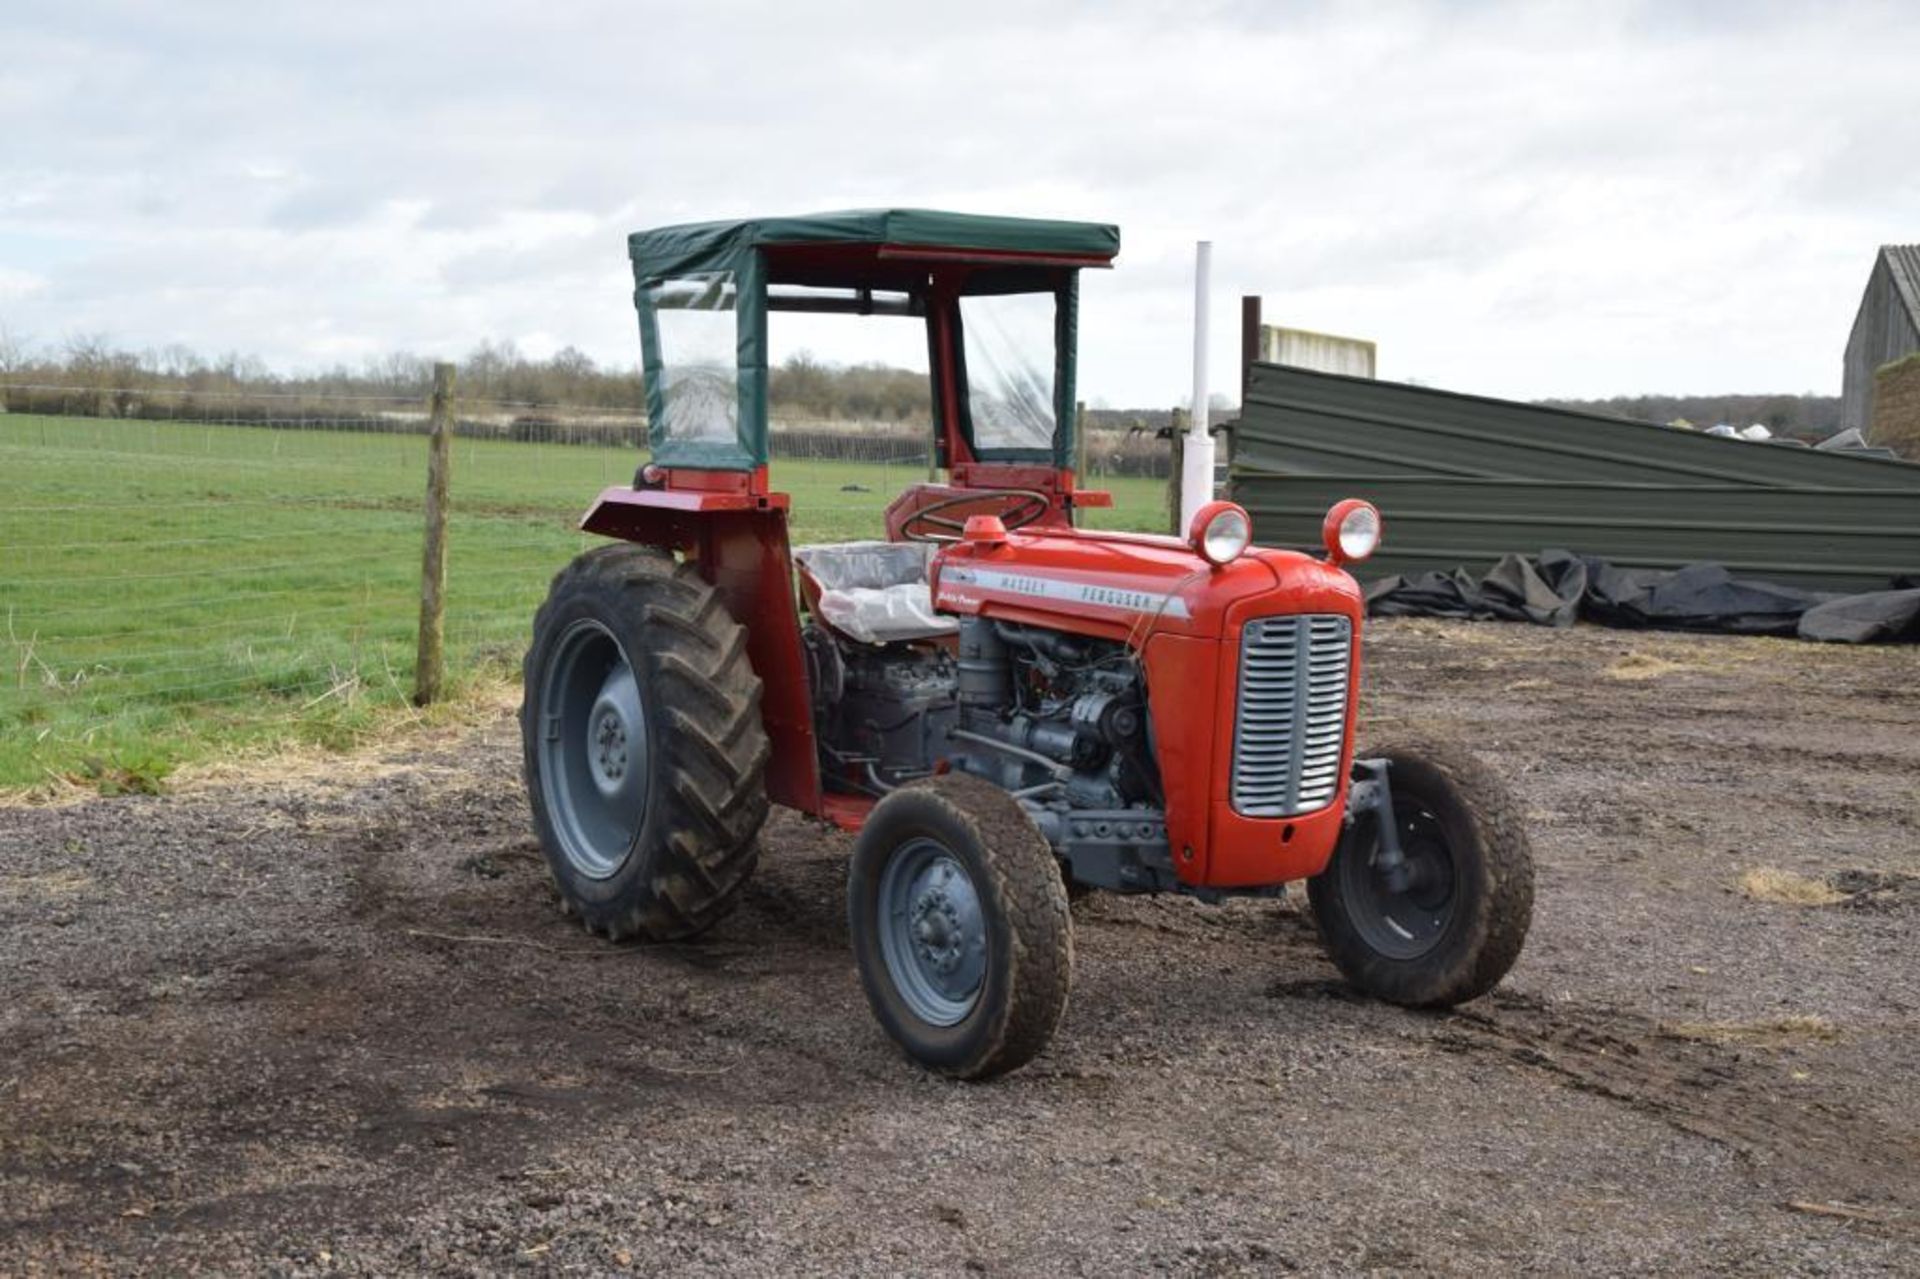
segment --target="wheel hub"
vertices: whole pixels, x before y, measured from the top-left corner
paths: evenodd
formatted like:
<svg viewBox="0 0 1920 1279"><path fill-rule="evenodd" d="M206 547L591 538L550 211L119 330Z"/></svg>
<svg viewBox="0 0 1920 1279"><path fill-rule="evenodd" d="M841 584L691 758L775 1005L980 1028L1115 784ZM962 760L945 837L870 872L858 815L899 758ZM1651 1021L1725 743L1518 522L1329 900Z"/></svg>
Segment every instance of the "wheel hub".
<svg viewBox="0 0 1920 1279"><path fill-rule="evenodd" d="M1443 825L1428 809L1396 797L1394 819L1402 852L1402 865L1389 871L1370 858L1347 860L1342 867L1353 923L1372 947L1392 958L1405 961L1421 957L1439 944L1454 915L1455 868Z"/></svg>
<svg viewBox="0 0 1920 1279"><path fill-rule="evenodd" d="M542 679L541 705L546 722L536 742L542 781L560 849L579 875L601 880L615 874L626 860L643 825L649 798L649 751L645 713L634 671L615 637L599 622L583 621L572 626L557 640Z"/></svg>
<svg viewBox="0 0 1920 1279"><path fill-rule="evenodd" d="M1407 866L1406 883L1401 893L1422 911L1437 912L1445 907L1451 895L1453 877L1450 858L1445 848L1430 838L1414 838L1406 847Z"/></svg>
<svg viewBox="0 0 1920 1279"><path fill-rule="evenodd" d="M618 714L610 709L601 714L593 735L593 757L598 777L605 785L616 786L624 778L627 764L627 731Z"/></svg>
<svg viewBox="0 0 1920 1279"><path fill-rule="evenodd" d="M963 865L946 848L929 839L917 839L896 853L882 876L881 907L886 915L881 931L882 951L893 985L917 1017L934 1025L953 1025L964 1019L978 999L986 968L987 938L986 919L977 890Z"/></svg>
<svg viewBox="0 0 1920 1279"><path fill-rule="evenodd" d="M914 904L914 934L917 942L916 951L921 963L942 976L950 975L958 968L963 958L967 938L959 909L946 893L944 884L923 894ZM952 874L949 870L945 872L949 881Z"/></svg>
<svg viewBox="0 0 1920 1279"><path fill-rule="evenodd" d="M587 721L587 756L595 785L610 798L625 788L630 769L630 742L635 734L640 713L636 683L630 669L623 662L606 676Z"/></svg>

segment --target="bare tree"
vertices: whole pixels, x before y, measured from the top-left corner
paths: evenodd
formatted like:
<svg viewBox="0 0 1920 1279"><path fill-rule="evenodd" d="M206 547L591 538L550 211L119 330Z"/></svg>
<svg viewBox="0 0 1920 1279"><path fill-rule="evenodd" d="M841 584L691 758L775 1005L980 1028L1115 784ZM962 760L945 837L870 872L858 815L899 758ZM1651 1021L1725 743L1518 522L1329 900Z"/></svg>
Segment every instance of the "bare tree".
<svg viewBox="0 0 1920 1279"><path fill-rule="evenodd" d="M66 379L75 389L77 409L90 416L100 416L106 411L107 395L112 379L112 352L104 334L71 334L64 343Z"/></svg>
<svg viewBox="0 0 1920 1279"><path fill-rule="evenodd" d="M0 377L12 377L25 371L28 366L30 344L15 335L5 325L0 325Z"/></svg>

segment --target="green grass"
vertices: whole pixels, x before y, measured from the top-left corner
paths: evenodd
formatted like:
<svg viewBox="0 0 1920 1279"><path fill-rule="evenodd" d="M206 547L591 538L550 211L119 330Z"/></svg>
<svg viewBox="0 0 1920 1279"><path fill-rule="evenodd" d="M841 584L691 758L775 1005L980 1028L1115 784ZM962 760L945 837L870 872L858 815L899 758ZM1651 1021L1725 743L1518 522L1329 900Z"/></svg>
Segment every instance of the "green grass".
<svg viewBox="0 0 1920 1279"><path fill-rule="evenodd" d="M416 436L0 415L0 652L0 787L35 786L56 777L118 791L149 789L179 763L237 749L297 741L347 747L392 717L411 691L426 443ZM556 568L599 539L581 536L573 524L600 487L629 482L639 457L629 450L459 440L454 445L447 627L448 662L456 682L518 662L532 614ZM795 543L880 535L885 502L925 472L913 466L782 460L773 466L774 485L792 493ZM1099 527L1148 527L1162 518L1163 481L1115 479L1116 509L1092 516Z"/></svg>

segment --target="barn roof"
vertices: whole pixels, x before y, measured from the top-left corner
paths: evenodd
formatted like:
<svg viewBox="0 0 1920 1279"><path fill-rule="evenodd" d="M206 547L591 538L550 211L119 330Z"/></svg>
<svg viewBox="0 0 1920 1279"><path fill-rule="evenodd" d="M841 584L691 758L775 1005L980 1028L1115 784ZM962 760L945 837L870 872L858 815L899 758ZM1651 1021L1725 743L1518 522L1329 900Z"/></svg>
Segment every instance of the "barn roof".
<svg viewBox="0 0 1920 1279"><path fill-rule="evenodd" d="M1881 258L1887 263L1894 286L1913 322L1915 330L1920 332L1920 244L1910 245L1885 245L1880 250Z"/></svg>

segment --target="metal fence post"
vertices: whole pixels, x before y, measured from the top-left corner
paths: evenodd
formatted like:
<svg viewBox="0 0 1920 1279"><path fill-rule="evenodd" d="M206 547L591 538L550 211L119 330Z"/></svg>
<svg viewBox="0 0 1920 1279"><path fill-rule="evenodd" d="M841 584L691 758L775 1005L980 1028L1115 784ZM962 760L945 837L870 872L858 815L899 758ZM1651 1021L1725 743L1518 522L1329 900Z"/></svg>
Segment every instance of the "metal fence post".
<svg viewBox="0 0 1920 1279"><path fill-rule="evenodd" d="M441 698L444 674L444 632L447 511L451 461L452 403L455 368L451 363L435 363L433 372L423 555L415 680L413 703L423 707Z"/></svg>
<svg viewBox="0 0 1920 1279"><path fill-rule="evenodd" d="M1168 432L1170 447L1170 461L1167 497L1167 518L1170 531L1177 537L1185 532L1180 525L1185 437L1188 429L1187 409L1176 405L1171 411Z"/></svg>

